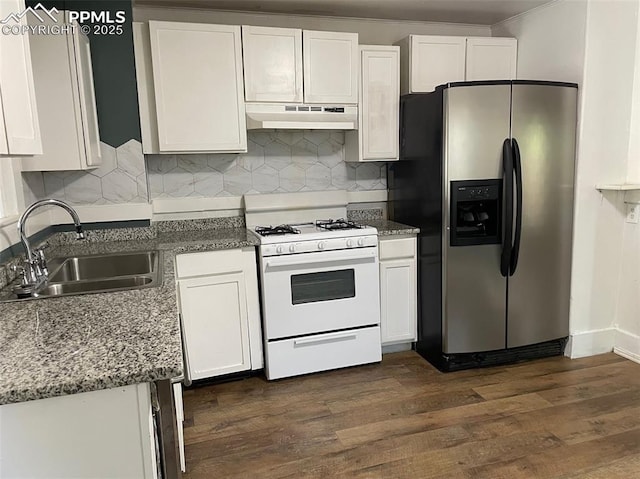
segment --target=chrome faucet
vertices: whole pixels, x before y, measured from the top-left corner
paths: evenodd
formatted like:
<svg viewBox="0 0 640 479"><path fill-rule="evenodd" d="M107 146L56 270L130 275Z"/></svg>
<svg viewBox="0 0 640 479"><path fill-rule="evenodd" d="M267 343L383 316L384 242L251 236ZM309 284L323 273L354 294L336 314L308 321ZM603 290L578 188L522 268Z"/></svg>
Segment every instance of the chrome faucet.
<svg viewBox="0 0 640 479"><path fill-rule="evenodd" d="M25 224L28 217L37 209L43 206L58 206L66 210L72 218L75 225L76 237L79 240L86 239L77 213L71 206L64 202L56 199L45 199L36 202L29 206L21 216L18 221L17 226L22 244L24 248L26 258L23 266L20 271L22 275L21 283L19 287L14 288L14 292L19 295L30 295L48 280L48 272L46 260L42 249L32 250L25 232ZM15 271L21 268L16 267Z"/></svg>

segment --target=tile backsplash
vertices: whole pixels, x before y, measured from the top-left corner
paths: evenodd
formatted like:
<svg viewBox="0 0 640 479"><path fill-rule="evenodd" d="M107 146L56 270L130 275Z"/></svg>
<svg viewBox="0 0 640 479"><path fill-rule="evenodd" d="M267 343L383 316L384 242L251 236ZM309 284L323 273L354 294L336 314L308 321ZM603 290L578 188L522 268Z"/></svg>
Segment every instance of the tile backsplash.
<svg viewBox="0 0 640 479"><path fill-rule="evenodd" d="M29 204L39 199L51 197L65 201L73 205L132 203L145 203L149 201L144 157L141 142L132 139L117 148L101 142L102 165L96 169L84 171L26 172L22 174L25 194L25 202Z"/></svg>
<svg viewBox="0 0 640 479"><path fill-rule="evenodd" d="M77 205L132 203L146 203L155 198L238 196L248 193L260 193L339 190L361 191L386 189L386 163L345 163L345 136L343 131L311 130L261 130L248 132L248 153L238 154L143 155L141 143L132 139L117 148L101 143L103 163L99 168L87 171L26 172L23 177L26 204L40 199L52 197Z"/></svg>
<svg viewBox="0 0 640 479"><path fill-rule="evenodd" d="M234 154L146 155L150 198L171 197L197 197L238 196L249 193L343 190L357 191L386 189L386 169L384 163L345 163L345 136L343 131L311 130L261 130L248 132L248 153Z"/></svg>

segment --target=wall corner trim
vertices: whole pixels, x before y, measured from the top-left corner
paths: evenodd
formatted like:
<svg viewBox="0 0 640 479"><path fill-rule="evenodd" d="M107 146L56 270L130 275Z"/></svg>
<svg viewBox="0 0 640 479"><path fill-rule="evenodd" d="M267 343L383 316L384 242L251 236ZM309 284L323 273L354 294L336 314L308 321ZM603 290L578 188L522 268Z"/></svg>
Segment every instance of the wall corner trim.
<svg viewBox="0 0 640 479"><path fill-rule="evenodd" d="M569 341L565 350L565 355L573 359L601 354L613 351L616 332L616 328L608 328L604 329L588 331L575 333L570 335Z"/></svg>

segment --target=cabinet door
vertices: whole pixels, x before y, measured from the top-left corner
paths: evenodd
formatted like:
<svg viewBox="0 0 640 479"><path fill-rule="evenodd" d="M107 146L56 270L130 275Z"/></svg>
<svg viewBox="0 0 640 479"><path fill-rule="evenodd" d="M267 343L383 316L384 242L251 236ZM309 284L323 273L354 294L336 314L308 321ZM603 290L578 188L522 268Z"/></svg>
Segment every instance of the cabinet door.
<svg viewBox="0 0 640 479"><path fill-rule="evenodd" d="M2 102L2 94L0 89L0 155L4 154L8 154L8 147L6 134L4 116Z"/></svg>
<svg viewBox="0 0 640 479"><path fill-rule="evenodd" d="M208 277L183 280L178 282L188 378L194 380L251 369L245 280L244 274L239 272Z"/></svg>
<svg viewBox="0 0 640 479"><path fill-rule="evenodd" d="M149 26L160 151L215 151L238 152L247 150L245 108L244 110L241 44L241 32L238 26L149 21Z"/></svg>
<svg viewBox="0 0 640 479"><path fill-rule="evenodd" d="M380 261L381 303L381 340L383 345L401 342L416 341L417 315L417 291L416 258L403 258L401 259Z"/></svg>
<svg viewBox="0 0 640 479"><path fill-rule="evenodd" d="M470 81L479 80L510 80L516 78L517 55L517 40L513 38L467 38L466 61L466 80Z"/></svg>
<svg viewBox="0 0 640 479"><path fill-rule="evenodd" d="M101 165L101 157L100 140L96 104L95 93L91 59L90 42L87 36L81 33L77 24L73 36L73 44L75 56L75 63L78 82L83 138L84 136L84 148L86 156L86 164L88 167Z"/></svg>
<svg viewBox="0 0 640 479"><path fill-rule="evenodd" d="M410 41L410 81L409 88L411 93L433 91L436 86L449 82L464 81L465 77L465 60L466 38L451 36L426 36L412 35Z"/></svg>
<svg viewBox="0 0 640 479"><path fill-rule="evenodd" d="M360 132L360 148L362 160L398 160L399 123L399 47L384 47L368 46L361 48L361 75Z"/></svg>
<svg viewBox="0 0 640 479"><path fill-rule="evenodd" d="M296 29L242 26L242 37L245 93L245 101L250 102L303 102L302 66L302 30Z"/></svg>
<svg viewBox="0 0 640 479"><path fill-rule="evenodd" d="M333 103L356 104L358 100L358 65L359 61L358 40L358 34L348 33L313 31L304 30L303 35L304 67L304 100L308 103Z"/></svg>
<svg viewBox="0 0 640 479"><path fill-rule="evenodd" d="M26 155L41 154L42 150L31 61L29 34L0 34L0 91L2 98L6 136L9 154L16 155ZM13 14L18 14L24 11L25 5L23 0L1 0L0 5L0 18L4 19ZM18 26L27 27L26 16L22 16ZM14 27L13 20L9 20Z"/></svg>

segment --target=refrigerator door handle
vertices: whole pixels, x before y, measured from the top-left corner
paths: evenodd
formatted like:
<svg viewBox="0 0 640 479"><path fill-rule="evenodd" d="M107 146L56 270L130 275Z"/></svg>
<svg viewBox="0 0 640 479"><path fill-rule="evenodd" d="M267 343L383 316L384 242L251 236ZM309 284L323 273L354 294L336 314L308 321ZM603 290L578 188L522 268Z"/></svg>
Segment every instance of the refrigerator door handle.
<svg viewBox="0 0 640 479"><path fill-rule="evenodd" d="M521 156L517 140L514 137L512 141L513 151L514 167L515 175L516 201L515 231L510 261L510 269L509 276L512 276L515 272L517 268L520 247L522 228L522 210L523 192Z"/></svg>
<svg viewBox="0 0 640 479"><path fill-rule="evenodd" d="M510 267L512 255L513 217L513 178L514 174L513 151L511 139L506 138L503 143L502 163L503 185L504 212L503 221L504 226L503 230L502 247L500 270L503 277L507 277L510 273Z"/></svg>

